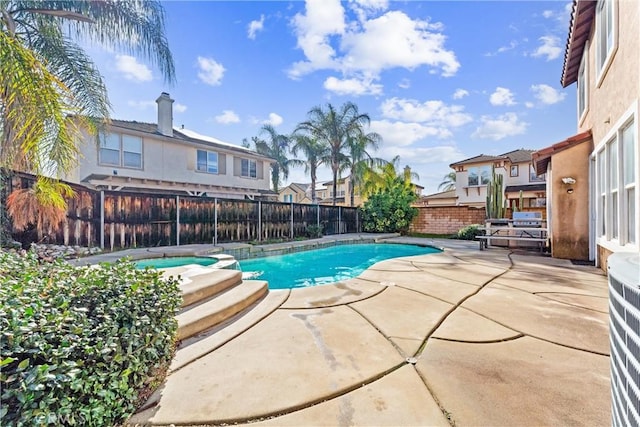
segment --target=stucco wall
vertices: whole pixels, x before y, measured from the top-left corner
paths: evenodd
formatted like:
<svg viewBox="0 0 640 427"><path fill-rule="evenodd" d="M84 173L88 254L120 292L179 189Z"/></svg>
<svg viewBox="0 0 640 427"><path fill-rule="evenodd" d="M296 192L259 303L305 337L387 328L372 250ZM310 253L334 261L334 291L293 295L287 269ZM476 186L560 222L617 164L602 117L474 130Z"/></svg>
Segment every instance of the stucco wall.
<svg viewBox="0 0 640 427"><path fill-rule="evenodd" d="M483 224L486 216L484 208L480 209L466 206L452 206L446 207L430 206L428 207L418 207L418 215L414 219L410 227L410 232L430 234L441 234L441 235L457 233L459 229L472 224Z"/></svg>
<svg viewBox="0 0 640 427"><path fill-rule="evenodd" d="M583 260L589 260L589 155L592 149L592 145L586 142L554 154L551 158L551 169L553 173L547 185L552 186L551 196L553 209L551 211L553 228L551 238L552 256L556 258ZM566 184L562 182L562 178L570 177L576 180L576 184Z"/></svg>
<svg viewBox="0 0 640 427"><path fill-rule="evenodd" d="M595 25L593 25L590 37L588 60L588 110L583 120L577 124L579 132L591 129L596 148L614 127L619 118L635 103L637 105L640 92L640 41L639 23L640 15L640 2L628 0L615 1L617 12L617 47L609 67L604 72L602 77L597 76L596 65Z"/></svg>
<svg viewBox="0 0 640 427"><path fill-rule="evenodd" d="M617 46L609 65L600 77L597 73L596 64L595 21L592 28L587 60L588 68L588 110L578 125L579 132L592 129L594 145L593 149L594 153L600 150L617 129L630 117L629 112L635 111L636 127L638 122L638 111L640 111L640 55L640 1L630 0L615 1L615 17L617 24ZM625 249L614 241L598 238L596 250L600 266L606 269L606 259L610 253ZM640 152L636 152L636 171L640 171ZM637 201L636 206L640 205Z"/></svg>
<svg viewBox="0 0 640 427"><path fill-rule="evenodd" d="M98 148L94 139L84 135L80 147L82 154L77 168L65 178L76 183L91 174L99 174L112 175L115 169L119 175L135 178L144 178L152 180L183 182L198 184L209 184L267 190L270 188L270 177L268 164L261 160L257 160L257 179L236 176L234 163L239 163L239 158L252 158L250 154L244 156L240 153L209 148L203 146L199 148L219 152L219 174L196 172L196 152L199 147L174 142L168 139L150 138L146 135L133 132L118 132L143 137L143 169L128 168L113 166L103 166L98 164Z"/></svg>

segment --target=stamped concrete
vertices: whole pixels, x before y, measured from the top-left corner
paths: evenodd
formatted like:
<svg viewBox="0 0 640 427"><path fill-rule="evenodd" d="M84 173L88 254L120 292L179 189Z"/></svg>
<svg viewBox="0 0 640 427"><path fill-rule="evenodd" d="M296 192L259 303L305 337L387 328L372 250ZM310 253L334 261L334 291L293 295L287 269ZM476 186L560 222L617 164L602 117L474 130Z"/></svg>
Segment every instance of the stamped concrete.
<svg viewBox="0 0 640 427"><path fill-rule="evenodd" d="M606 279L597 268L572 266L570 262L498 249L479 251L476 242L391 238L395 242L427 243L445 248L443 253L378 262L358 278L333 285L291 290L271 300L271 306L252 321L248 313L244 319L247 330L230 333L218 341L214 334L206 338L213 346L194 347L194 353L172 366L172 371L149 407L132 418L129 424L168 425L220 425L224 424L293 425L456 425L607 425L610 421L607 292Z"/></svg>

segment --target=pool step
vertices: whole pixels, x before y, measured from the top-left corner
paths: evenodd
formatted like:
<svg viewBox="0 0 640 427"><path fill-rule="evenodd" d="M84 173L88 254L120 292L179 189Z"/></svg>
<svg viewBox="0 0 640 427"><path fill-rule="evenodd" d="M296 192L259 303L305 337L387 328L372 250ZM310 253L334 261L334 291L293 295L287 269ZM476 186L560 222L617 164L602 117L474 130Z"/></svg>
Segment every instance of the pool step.
<svg viewBox="0 0 640 427"><path fill-rule="evenodd" d="M266 281L240 280L239 284L216 296L203 303L194 306L185 310L177 316L178 326L178 340L182 340L203 332L221 323L255 303L262 298L268 293L268 285Z"/></svg>
<svg viewBox="0 0 640 427"><path fill-rule="evenodd" d="M220 270L214 271L210 270L189 276L181 275L180 283L180 287L183 297L182 308L201 302L234 286L239 285L242 281L242 272L237 270Z"/></svg>

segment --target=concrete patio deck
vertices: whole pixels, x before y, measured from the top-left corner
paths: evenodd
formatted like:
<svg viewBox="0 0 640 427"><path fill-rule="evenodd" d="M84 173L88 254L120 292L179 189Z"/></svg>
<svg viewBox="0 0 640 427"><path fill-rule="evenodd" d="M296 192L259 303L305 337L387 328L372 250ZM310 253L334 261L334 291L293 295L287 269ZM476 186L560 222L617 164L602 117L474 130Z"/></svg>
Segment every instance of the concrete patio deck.
<svg viewBox="0 0 640 427"><path fill-rule="evenodd" d="M177 360L155 398L156 404L130 418L129 425L206 425L241 424L280 426L423 425L463 426L568 425L595 426L610 425L610 401L607 280L600 270L593 267L575 266L568 261L498 249L479 251L476 242L425 239L443 249L443 253L389 260L374 265L357 278L336 284L304 289L269 291L269 308L246 314L262 318L245 331L242 320L219 333L227 335L194 360ZM392 242L426 242L422 239L392 237Z"/></svg>

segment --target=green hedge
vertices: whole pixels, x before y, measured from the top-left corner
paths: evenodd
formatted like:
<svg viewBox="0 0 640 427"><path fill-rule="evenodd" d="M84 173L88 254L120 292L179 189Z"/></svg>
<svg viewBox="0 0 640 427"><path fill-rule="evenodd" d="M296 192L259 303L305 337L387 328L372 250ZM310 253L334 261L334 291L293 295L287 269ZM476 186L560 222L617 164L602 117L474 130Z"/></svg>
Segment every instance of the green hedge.
<svg viewBox="0 0 640 427"><path fill-rule="evenodd" d="M478 224L473 224L464 227L457 232L457 238L464 240L474 240L476 236L483 235L484 231L478 228L482 226Z"/></svg>
<svg viewBox="0 0 640 427"><path fill-rule="evenodd" d="M0 374L0 425L112 425L130 415L135 409L139 392L150 387L149 380L169 363L173 353L177 326L175 315L181 303L181 297L176 280L163 280L155 270L136 270L131 261L90 267L74 267L64 262L40 263L34 253L23 256L0 251L0 331L1 335Z"/></svg>

